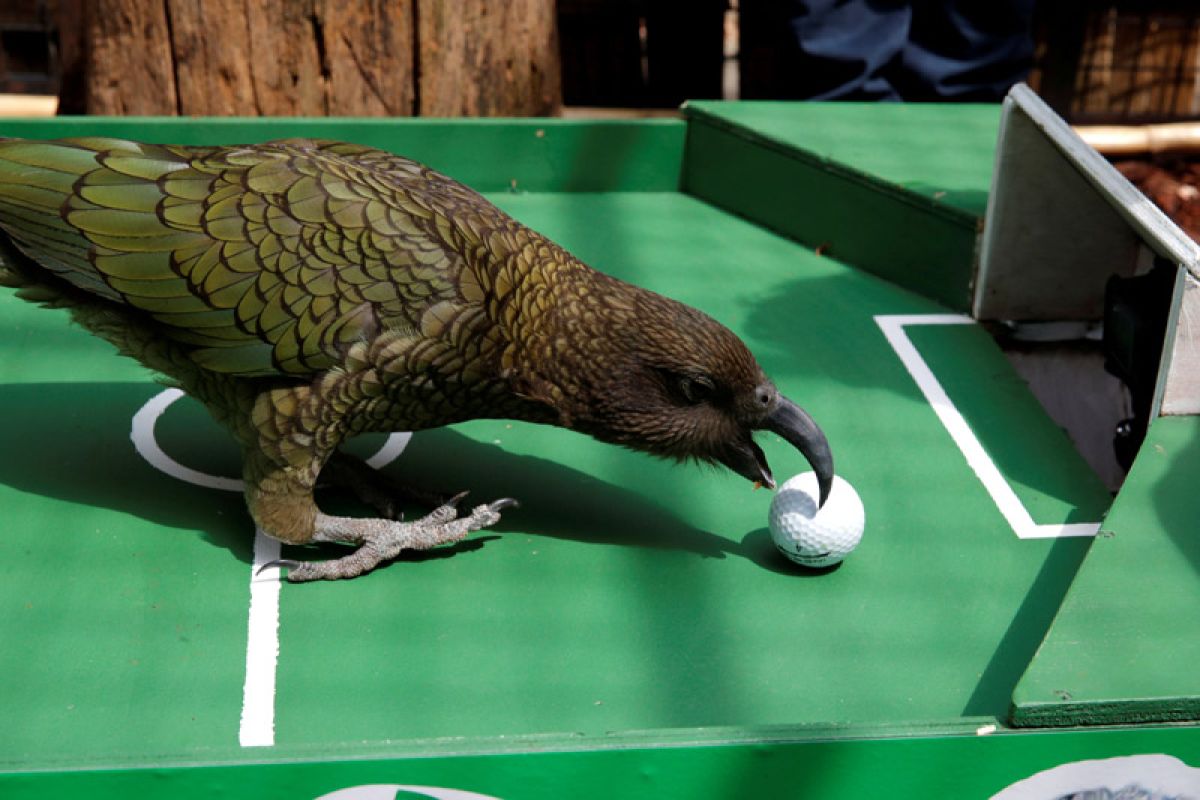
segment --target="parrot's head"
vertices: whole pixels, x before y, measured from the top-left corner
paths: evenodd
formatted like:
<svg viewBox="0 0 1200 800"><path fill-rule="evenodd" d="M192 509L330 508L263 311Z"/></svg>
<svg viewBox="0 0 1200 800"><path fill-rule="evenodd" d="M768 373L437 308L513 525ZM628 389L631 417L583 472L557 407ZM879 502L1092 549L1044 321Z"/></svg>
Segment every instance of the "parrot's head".
<svg viewBox="0 0 1200 800"><path fill-rule="evenodd" d="M763 451L753 439L755 431L774 432L799 450L817 474L822 505L829 492L834 475L832 455L826 437L808 413L779 392L742 341L728 329L700 311L647 291L639 297L636 325L615 325L609 333L619 357L601 359L602 376L593 371L595 392L591 393L600 425L583 425L596 437L662 456L719 464L757 484L774 488L775 482Z"/></svg>

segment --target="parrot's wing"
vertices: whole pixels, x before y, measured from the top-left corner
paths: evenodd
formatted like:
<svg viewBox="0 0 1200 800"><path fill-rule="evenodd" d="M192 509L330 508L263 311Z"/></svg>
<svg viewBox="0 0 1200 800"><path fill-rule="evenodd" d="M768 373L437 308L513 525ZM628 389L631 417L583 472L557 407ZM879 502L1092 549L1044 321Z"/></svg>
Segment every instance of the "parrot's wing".
<svg viewBox="0 0 1200 800"><path fill-rule="evenodd" d="M417 329L428 310L478 300L479 288L463 265L463 254L481 246L475 229L446 219L456 209L488 204L472 191L408 159L353 145L295 139L247 147L195 148L148 145L112 139L88 138L49 142L0 140L0 225L25 254L79 288L141 310L163 325L164 335L192 346L192 357L207 369L239 375L308 374L334 365L349 345L386 329Z"/></svg>

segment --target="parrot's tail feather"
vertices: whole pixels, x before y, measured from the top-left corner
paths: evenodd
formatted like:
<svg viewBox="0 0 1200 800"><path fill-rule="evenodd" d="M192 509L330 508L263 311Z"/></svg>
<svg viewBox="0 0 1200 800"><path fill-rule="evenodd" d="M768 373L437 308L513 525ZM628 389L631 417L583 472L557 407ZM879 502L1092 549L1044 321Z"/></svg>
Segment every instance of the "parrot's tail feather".
<svg viewBox="0 0 1200 800"><path fill-rule="evenodd" d="M203 373L181 348L164 339L151 323L110 302L69 283L51 271L43 268L22 252L12 239L0 231L0 284L16 290L15 294L22 299L46 307L67 309L77 324L114 345L122 354L132 357L151 369L168 376L191 393L203 394L206 378Z"/></svg>
<svg viewBox="0 0 1200 800"><path fill-rule="evenodd" d="M0 231L0 285L16 290L15 294L23 300L49 307L62 307L70 305L66 300L62 291L54 285L55 281L52 274L40 267L21 251L15 243L4 233Z"/></svg>

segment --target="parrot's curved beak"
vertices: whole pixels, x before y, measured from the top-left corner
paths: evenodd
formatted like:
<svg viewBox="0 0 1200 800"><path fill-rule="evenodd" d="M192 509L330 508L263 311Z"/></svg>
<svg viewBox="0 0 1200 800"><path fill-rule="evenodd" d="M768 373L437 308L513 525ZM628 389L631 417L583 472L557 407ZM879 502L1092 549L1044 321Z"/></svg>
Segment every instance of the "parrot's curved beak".
<svg viewBox="0 0 1200 800"><path fill-rule="evenodd" d="M779 396L777 406L769 415L763 428L777 434L794 446L804 455L816 474L819 488L819 507L823 505L829 494L834 476L833 458L827 439L810 415L786 397ZM774 483L764 458L760 464L765 477L764 484L773 488Z"/></svg>

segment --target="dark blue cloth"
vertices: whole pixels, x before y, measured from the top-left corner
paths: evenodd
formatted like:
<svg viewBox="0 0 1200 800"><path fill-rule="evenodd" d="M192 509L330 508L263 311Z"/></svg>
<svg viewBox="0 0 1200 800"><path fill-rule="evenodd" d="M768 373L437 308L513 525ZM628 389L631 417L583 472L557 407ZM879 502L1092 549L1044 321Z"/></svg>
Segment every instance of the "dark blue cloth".
<svg viewBox="0 0 1200 800"><path fill-rule="evenodd" d="M999 99L1028 72L1033 52L1032 29L1033 0L786 0L790 28L799 56L788 61L797 74L788 77L789 94L801 98L823 100L991 101Z"/></svg>

